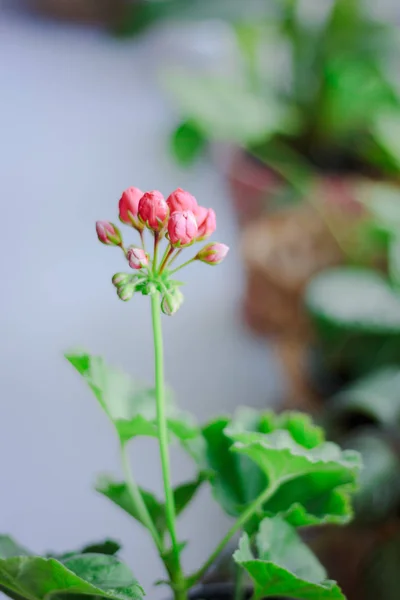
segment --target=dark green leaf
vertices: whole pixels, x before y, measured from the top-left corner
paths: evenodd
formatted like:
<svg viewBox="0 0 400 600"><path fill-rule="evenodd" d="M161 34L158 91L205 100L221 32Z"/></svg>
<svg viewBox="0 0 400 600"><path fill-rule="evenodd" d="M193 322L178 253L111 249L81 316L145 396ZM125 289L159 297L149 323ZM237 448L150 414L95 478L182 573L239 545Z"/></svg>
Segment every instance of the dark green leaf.
<svg viewBox="0 0 400 600"><path fill-rule="evenodd" d="M60 594L70 594L98 596L115 600L141 600L144 592L127 567L113 556L106 556L95 554L85 554L67 559L63 564L54 559L48 559L37 557L18 557L0 560L0 587L12 597L16 596L30 600L44 600Z"/></svg>
<svg viewBox="0 0 400 600"><path fill-rule="evenodd" d="M326 579L326 574L324 569L309 549L301 540L294 529L282 519L276 517L272 519L263 519L256 540L258 555L257 559L253 556L247 534L243 535L240 541L239 548L234 555L234 560L246 570L254 582L255 599L270 597L288 597L301 600L346 600L335 582Z"/></svg>
<svg viewBox="0 0 400 600"><path fill-rule="evenodd" d="M99 403L113 424L122 443L124 443L137 436L145 436L158 437L158 431L155 390L133 382L126 374L115 368L107 366L100 356L92 356L86 353L70 353L65 356L87 382ZM173 405L169 394L167 400L168 427L171 434L180 440L192 439L198 437L200 431L192 422L189 416L178 411Z"/></svg>
<svg viewBox="0 0 400 600"><path fill-rule="evenodd" d="M179 163L185 166L190 165L201 153L205 147L206 141L205 137L195 124L190 121L184 121L176 128L172 134L170 142L172 154Z"/></svg>
<svg viewBox="0 0 400 600"><path fill-rule="evenodd" d="M114 555L118 553L121 548L120 544L113 540L108 539L103 542L94 543L86 546L82 549L81 553L83 554L90 553L94 553L106 555Z"/></svg>
<svg viewBox="0 0 400 600"><path fill-rule="evenodd" d="M96 490L111 500L126 512L144 525L140 517L132 500L125 482L115 482L110 477L102 475L98 480L96 486ZM145 490L141 489L142 497L149 513L157 529L161 536L165 534L167 527L165 505L160 501L151 493ZM179 486L174 489L174 494L176 513L178 516L183 511L193 498L204 480L204 476L200 476L197 480L185 483Z"/></svg>
<svg viewBox="0 0 400 600"><path fill-rule="evenodd" d="M4 535L0 535L0 559L5 559L13 557L22 556L28 556L33 554L27 550L23 547L16 543L10 536Z"/></svg>

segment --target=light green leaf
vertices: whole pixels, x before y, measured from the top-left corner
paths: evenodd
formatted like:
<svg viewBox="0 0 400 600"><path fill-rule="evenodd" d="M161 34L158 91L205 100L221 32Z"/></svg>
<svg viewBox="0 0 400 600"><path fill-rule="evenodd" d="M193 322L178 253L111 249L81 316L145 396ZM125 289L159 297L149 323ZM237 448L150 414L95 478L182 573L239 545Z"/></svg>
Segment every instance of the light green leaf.
<svg viewBox="0 0 400 600"><path fill-rule="evenodd" d="M96 486L96 490L108 498L130 515L144 525L137 511L136 506L132 501L128 488L124 482L116 482L111 478L105 475L99 477ZM167 527L165 505L154 496L151 492L141 489L142 497L149 513L161 537L166 533ZM202 475L196 480L182 484L173 490L175 503L176 513L178 517L191 501L205 479Z"/></svg>
<svg viewBox="0 0 400 600"><path fill-rule="evenodd" d="M23 547L16 543L10 536L6 535L0 535L0 559L5 559L13 557L22 556L27 556L33 554L27 550Z"/></svg>
<svg viewBox="0 0 400 600"><path fill-rule="evenodd" d="M69 353L65 356L69 361L83 377L90 387L99 403L113 424L122 443L125 443L137 436L145 436L158 437L157 415L156 406L155 390L133 382L130 377L114 367L107 366L101 357L82 353ZM167 400L168 428L171 434L180 440L192 439L199 436L199 431L189 416L178 411L173 405L169 394Z"/></svg>
<svg viewBox="0 0 400 600"><path fill-rule="evenodd" d="M241 514L266 488L273 479L273 474L259 465L252 455L240 451L237 441L248 445L271 442L276 438L285 440L288 448L283 444L272 450L274 461L276 452L279 469L293 460L292 453L300 452L306 456L311 453L325 452L324 448L332 446L324 444L324 433L322 429L314 425L310 417L300 413L289 412L278 415L268 412L261 412L251 409L239 409L231 421L227 418L221 418L209 424L203 431L207 446L208 463L213 473L211 481L215 497L225 511L234 516ZM303 462L304 472L278 482L276 491L274 495L248 525L248 530L253 531L260 519L267 515L281 514L290 522L298 526L323 523L343 523L348 521L352 513L349 498L358 470L352 466L349 473L347 466L331 473L329 467L320 466L315 470L306 457ZM340 456L340 450L334 446ZM287 476L286 470L281 476Z"/></svg>
<svg viewBox="0 0 400 600"><path fill-rule="evenodd" d="M277 430L269 434L236 434L236 439L242 440L235 443L232 450L252 459L267 477L270 485L275 487L276 491L270 500L263 507L264 513L272 516L279 514L296 526L324 523L347 523L352 515L350 495L355 489L360 468L360 459L359 454L351 451L341 451L339 447L332 443L325 443L309 449L297 444L286 430Z"/></svg>
<svg viewBox="0 0 400 600"><path fill-rule="evenodd" d="M391 239L389 247L389 273L392 284L398 289L400 288L400 235L398 234Z"/></svg>
<svg viewBox="0 0 400 600"><path fill-rule="evenodd" d="M309 312L318 319L318 323L322 320L329 324L339 324L343 327L358 331L385 333L395 332L398 337L400 330L400 298L390 287L385 279L378 273L364 269L360 269L349 267L340 267L327 270L312 279L306 290L305 301Z"/></svg>
<svg viewBox="0 0 400 600"><path fill-rule="evenodd" d="M377 111L377 113L374 117L372 132L375 140L384 151L389 155L396 165L399 170L400 168L400 112L397 107L397 110L390 112Z"/></svg>
<svg viewBox="0 0 400 600"><path fill-rule="evenodd" d="M392 184L374 183L365 187L360 198L373 218L377 227L391 234L395 234L399 232L400 224L400 190L398 186Z"/></svg>
<svg viewBox="0 0 400 600"><path fill-rule="evenodd" d="M289 128L292 120L295 127L295 118L283 107L283 102L279 102L272 97L257 96L238 82L205 76L199 76L179 71L169 72L166 84L176 99L184 117L190 120L205 137L212 140L231 141L241 144L257 143L273 135L285 126L286 132Z"/></svg>
<svg viewBox="0 0 400 600"><path fill-rule="evenodd" d="M5 559L0 559L0 590L14 598L19 597L28 600L47 600L54 596L65 594L86 595L95 596L117 600L141 600L144 592L127 567L115 557L96 554L82 554L67 559L62 563L52 558L48 559L37 557L17 557Z"/></svg>
<svg viewBox="0 0 400 600"><path fill-rule="evenodd" d="M301 540L293 528L282 519L276 517L272 519L263 519L256 540L259 557L255 558L251 551L249 538L246 533L241 538L238 549L233 556L236 563L240 565L247 571L254 583L254 595L256 599L271 597L288 597L301 600L346 600L335 582L326 579L326 574L324 569L309 549Z"/></svg>

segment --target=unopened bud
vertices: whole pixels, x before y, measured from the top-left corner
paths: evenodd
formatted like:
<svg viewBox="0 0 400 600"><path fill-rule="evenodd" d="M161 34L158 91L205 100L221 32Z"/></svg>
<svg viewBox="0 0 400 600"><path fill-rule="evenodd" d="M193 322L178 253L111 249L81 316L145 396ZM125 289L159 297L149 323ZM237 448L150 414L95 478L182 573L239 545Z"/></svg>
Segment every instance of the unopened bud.
<svg viewBox="0 0 400 600"><path fill-rule="evenodd" d="M210 237L214 232L216 228L216 217L215 213L213 209L208 209L201 206L198 206L195 212L195 215L198 227L198 231L196 241L201 241L206 239Z"/></svg>
<svg viewBox="0 0 400 600"><path fill-rule="evenodd" d="M115 245L120 246L122 243L122 239L121 234L118 228L113 224L109 222L105 221L96 221L96 230L98 237L99 241L107 245Z"/></svg>
<svg viewBox="0 0 400 600"><path fill-rule="evenodd" d="M182 293L179 289L175 288L175 289L165 293L162 299L161 304L161 309L164 314L171 316L176 313L184 301L184 297Z"/></svg>
<svg viewBox="0 0 400 600"><path fill-rule="evenodd" d="M158 191L150 191L145 193L139 202L138 209L138 214L141 221L143 223L150 229L155 232L161 231L164 227L168 219L169 213L169 208L162 194Z"/></svg>
<svg viewBox="0 0 400 600"><path fill-rule="evenodd" d="M223 261L227 254L229 250L228 246L222 243L215 242L208 244L201 249L195 258L196 259L211 265L215 265L219 264Z"/></svg>
<svg viewBox="0 0 400 600"><path fill-rule="evenodd" d="M119 272L114 275L112 279L112 282L115 287L119 288L119 287L131 282L133 277L132 275L127 273Z"/></svg>
<svg viewBox="0 0 400 600"><path fill-rule="evenodd" d="M139 231L142 231L144 227L138 218L138 206L140 200L144 194L139 188L131 187L124 191L119 202L119 217L121 222L132 226Z"/></svg>
<svg viewBox="0 0 400 600"><path fill-rule="evenodd" d="M189 210L195 213L198 205L195 197L188 192L178 188L170 194L166 201L169 207L171 216L175 212L180 212Z"/></svg>
<svg viewBox="0 0 400 600"><path fill-rule="evenodd" d="M168 234L171 244L181 248L190 245L196 238L198 230L196 220L193 212L189 211L177 212L172 214L168 222Z"/></svg>
<svg viewBox="0 0 400 600"><path fill-rule="evenodd" d="M127 252L127 257L129 265L132 269L140 269L147 266L149 262L149 258L145 251L141 248L135 247L130 247Z"/></svg>
<svg viewBox="0 0 400 600"><path fill-rule="evenodd" d="M135 290L135 285L129 284L127 285L121 285L121 286L117 288L117 293L119 297L122 301L128 301L133 297Z"/></svg>

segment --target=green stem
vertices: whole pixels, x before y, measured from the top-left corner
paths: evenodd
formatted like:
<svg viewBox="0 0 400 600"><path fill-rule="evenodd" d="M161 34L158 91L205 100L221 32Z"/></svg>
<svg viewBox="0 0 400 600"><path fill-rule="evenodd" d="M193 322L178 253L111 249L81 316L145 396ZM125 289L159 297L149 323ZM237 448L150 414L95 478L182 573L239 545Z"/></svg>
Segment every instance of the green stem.
<svg viewBox="0 0 400 600"><path fill-rule="evenodd" d="M216 559L231 539L250 519L273 495L277 489L276 485L271 484L268 488L261 493L239 517L215 549L208 559L200 569L187 579L188 587L191 587L196 584L212 565Z"/></svg>
<svg viewBox="0 0 400 600"><path fill-rule="evenodd" d="M144 234L144 230L140 230L139 233L143 250L146 251L145 240Z"/></svg>
<svg viewBox="0 0 400 600"><path fill-rule="evenodd" d="M196 261L196 257L193 257L178 267L171 271L170 272L169 274L171 275L175 273L184 267L188 265L194 261L195 259Z"/></svg>
<svg viewBox="0 0 400 600"><path fill-rule="evenodd" d="M157 292L151 296L152 321L154 340L155 364L155 379L157 412L159 445L163 479L165 498L165 508L167 525L171 540L173 563L173 569L171 573L172 582L174 585L176 599L179 596L181 600L185 598L184 580L180 563L180 557L179 546L176 531L176 518L175 505L171 482L169 456L167 423L165 409L165 399L164 376L163 346L160 307L160 294Z"/></svg>
<svg viewBox="0 0 400 600"><path fill-rule="evenodd" d="M155 232L154 237L154 246L153 265L153 273L155 274L157 271L157 261L158 251L159 237L160 237L158 232Z"/></svg>
<svg viewBox="0 0 400 600"><path fill-rule="evenodd" d="M138 512L141 521L148 529L152 537L161 556L164 554L164 549L163 544L152 519L143 500L140 490L135 481L131 472L129 461L126 449L126 444L121 444L120 449L122 466L126 483L132 500Z"/></svg>
<svg viewBox="0 0 400 600"><path fill-rule="evenodd" d="M235 569L234 596L234 600L242 600L243 598L243 591L244 571L242 566L238 564L235 564Z"/></svg>
<svg viewBox="0 0 400 600"><path fill-rule="evenodd" d="M174 251L175 250L173 246L171 244L169 245L168 245L161 262L160 265L159 271L160 275L162 273L169 258Z"/></svg>
<svg viewBox="0 0 400 600"><path fill-rule="evenodd" d="M177 252L171 259L169 265L170 267L173 263L178 257L182 251L184 249L180 248Z"/></svg>

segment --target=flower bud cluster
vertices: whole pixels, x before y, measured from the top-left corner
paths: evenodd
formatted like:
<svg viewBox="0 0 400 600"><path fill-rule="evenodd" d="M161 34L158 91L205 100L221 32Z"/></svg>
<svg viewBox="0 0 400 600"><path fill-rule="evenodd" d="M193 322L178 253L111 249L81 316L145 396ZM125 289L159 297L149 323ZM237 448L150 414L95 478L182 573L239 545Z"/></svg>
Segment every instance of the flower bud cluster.
<svg viewBox="0 0 400 600"><path fill-rule="evenodd" d="M146 295L161 293L161 310L168 315L173 315L183 303L183 296L178 287L182 284L170 278L172 274L187 264L196 260L212 265L218 265L225 257L229 249L224 243L207 243L192 259L172 270L171 265L181 251L195 243L208 239L216 229L216 216L214 210L198 205L196 198L190 193L179 188L174 191L166 198L157 190L144 192L138 188L130 187L124 191L119 201L119 220L139 232L142 247L131 245L126 250L120 230L113 223L106 221L97 221L96 228L98 238L103 244L117 246L122 249L130 267L139 274L117 273L112 280L120 300L129 301L137 290ZM149 230L154 239L154 253L152 257L144 247L144 230ZM158 263L158 250L163 237L168 241L163 258Z"/></svg>

